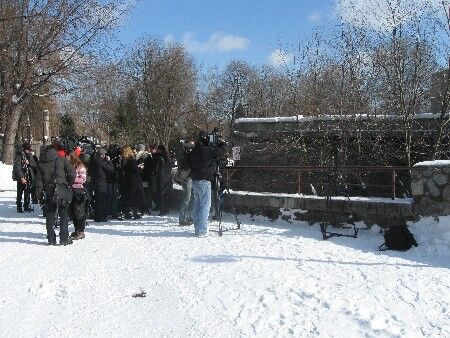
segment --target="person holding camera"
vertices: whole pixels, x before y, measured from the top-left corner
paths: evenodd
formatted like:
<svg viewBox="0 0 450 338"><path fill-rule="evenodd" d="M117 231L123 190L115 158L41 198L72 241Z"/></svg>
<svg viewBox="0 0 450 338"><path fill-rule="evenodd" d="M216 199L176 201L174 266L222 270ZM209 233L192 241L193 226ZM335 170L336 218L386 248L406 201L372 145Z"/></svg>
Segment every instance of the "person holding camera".
<svg viewBox="0 0 450 338"><path fill-rule="evenodd" d="M188 162L191 170L193 201L193 218L196 237L206 237L208 233L208 218L211 205L211 181L213 180L215 163L224 155L226 150L225 143L222 139L218 139L214 144L209 145L209 136L206 131L201 130L194 148L188 157Z"/></svg>
<svg viewBox="0 0 450 338"><path fill-rule="evenodd" d="M17 181L17 195L16 199L17 211L19 213L23 213L23 211L31 211L30 199L31 193L31 188L33 185L34 178L34 174L36 169L36 163L32 155L31 150L31 145L28 143L24 143L22 146L22 150L15 159L13 167L13 180ZM22 195L24 195L24 202L22 208Z"/></svg>
<svg viewBox="0 0 450 338"><path fill-rule="evenodd" d="M72 240L69 236L68 225L68 206L57 205L53 200L56 185L59 184L69 187L73 184L76 176L75 168L70 164L66 158L58 156L56 148L50 145L45 147L41 156L37 171L36 180L36 194L45 205L46 209L46 222L47 236L49 245L56 245L56 235L54 230L56 210L58 210L60 221L60 245L67 245L72 244Z"/></svg>

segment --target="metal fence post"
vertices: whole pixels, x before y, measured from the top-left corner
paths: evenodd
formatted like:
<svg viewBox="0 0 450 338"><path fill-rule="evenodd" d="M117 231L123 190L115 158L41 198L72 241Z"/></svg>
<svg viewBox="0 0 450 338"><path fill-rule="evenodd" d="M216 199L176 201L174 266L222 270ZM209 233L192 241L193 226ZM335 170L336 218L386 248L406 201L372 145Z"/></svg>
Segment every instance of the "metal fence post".
<svg viewBox="0 0 450 338"><path fill-rule="evenodd" d="M393 169L391 173L392 175L392 187L391 185L392 199L395 200L396 198L396 171L394 170Z"/></svg>
<svg viewBox="0 0 450 338"><path fill-rule="evenodd" d="M300 196L301 193L301 171L298 171L297 174L297 191Z"/></svg>

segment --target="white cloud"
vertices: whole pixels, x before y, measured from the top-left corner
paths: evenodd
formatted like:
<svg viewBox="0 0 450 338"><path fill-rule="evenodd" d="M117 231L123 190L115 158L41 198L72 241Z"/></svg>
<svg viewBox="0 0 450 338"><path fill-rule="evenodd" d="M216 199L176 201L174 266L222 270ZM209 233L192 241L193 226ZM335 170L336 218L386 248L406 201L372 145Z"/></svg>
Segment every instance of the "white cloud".
<svg viewBox="0 0 450 338"><path fill-rule="evenodd" d="M322 20L322 15L320 11L315 11L311 13L307 16L307 18L308 22L312 23L316 23Z"/></svg>
<svg viewBox="0 0 450 338"><path fill-rule="evenodd" d="M269 63L273 66L278 67L285 66L291 64L294 60L294 53L289 53L280 49L275 49L277 50L272 51L269 56Z"/></svg>
<svg viewBox="0 0 450 338"><path fill-rule="evenodd" d="M338 0L337 6L337 10L344 21L353 25L360 27L364 27L371 28L378 31L389 31L401 24L405 24L418 15L425 13L428 17L442 15L443 8L442 4L442 0ZM448 6L449 0L445 0Z"/></svg>
<svg viewBox="0 0 450 338"><path fill-rule="evenodd" d="M185 46L192 52L218 52L236 50L243 50L247 48L250 42L247 38L236 36L222 32L216 32L211 35L208 40L202 42L196 39L194 33L190 32L184 34L182 41Z"/></svg>

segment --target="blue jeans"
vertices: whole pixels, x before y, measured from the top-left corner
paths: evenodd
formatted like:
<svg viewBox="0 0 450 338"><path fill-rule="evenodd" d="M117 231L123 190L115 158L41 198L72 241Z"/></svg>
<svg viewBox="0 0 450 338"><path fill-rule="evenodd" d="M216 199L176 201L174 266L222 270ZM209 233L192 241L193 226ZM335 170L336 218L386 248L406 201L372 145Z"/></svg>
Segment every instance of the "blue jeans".
<svg viewBox="0 0 450 338"><path fill-rule="evenodd" d="M192 216L192 180L189 176L184 183L182 185L183 190L183 194L179 213L179 222L180 224L187 223L191 220Z"/></svg>
<svg viewBox="0 0 450 338"><path fill-rule="evenodd" d="M208 233L208 225L207 225L209 213L211 205L211 182L204 180L192 180L193 204L193 218L195 230L196 235L204 235Z"/></svg>

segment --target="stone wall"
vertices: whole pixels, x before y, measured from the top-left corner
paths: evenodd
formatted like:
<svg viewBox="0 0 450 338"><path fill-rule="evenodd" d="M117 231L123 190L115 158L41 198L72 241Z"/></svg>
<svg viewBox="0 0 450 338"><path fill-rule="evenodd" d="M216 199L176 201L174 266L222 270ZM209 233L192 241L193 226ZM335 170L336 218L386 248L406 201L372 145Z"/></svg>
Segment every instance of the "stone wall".
<svg viewBox="0 0 450 338"><path fill-rule="evenodd" d="M234 143L241 147L239 166L329 166L338 168L349 166L408 166L405 150L405 135L401 116L376 116L356 115L352 116L289 117L237 119L233 129ZM246 170L237 170L230 179L230 187L234 190L279 193L294 193L298 191L296 171ZM391 197L391 172L368 171L339 172L339 181L336 181L334 195ZM439 114L418 114L412 124L411 163L427 160L435 144L434 137L440 122ZM300 181L302 194L326 195L329 188L329 177L326 172L310 172L303 173ZM410 197L410 176L408 171L399 171L396 178L396 196ZM450 158L449 146L442 158ZM444 132L450 135L450 124Z"/></svg>
<svg viewBox="0 0 450 338"><path fill-rule="evenodd" d="M426 162L422 162L415 165L416 169L412 171L411 178L411 189L414 201L414 213L421 216L437 216L450 215L450 161L428 161Z"/></svg>

